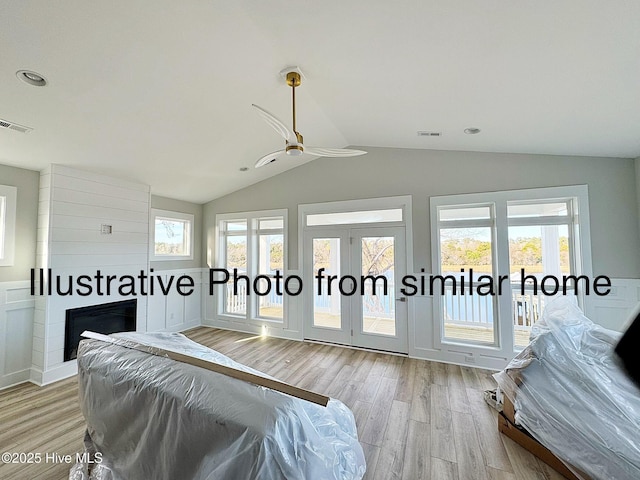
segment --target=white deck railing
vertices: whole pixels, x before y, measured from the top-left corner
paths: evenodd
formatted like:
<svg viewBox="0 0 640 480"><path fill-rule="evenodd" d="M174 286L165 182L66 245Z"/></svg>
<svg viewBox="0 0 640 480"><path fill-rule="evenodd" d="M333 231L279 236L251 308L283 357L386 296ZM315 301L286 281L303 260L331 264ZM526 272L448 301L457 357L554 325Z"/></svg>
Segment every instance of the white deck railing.
<svg viewBox="0 0 640 480"><path fill-rule="evenodd" d="M486 326L493 323L495 305L493 296L469 295L454 294L451 286L447 286L443 297L444 307L444 322L452 324ZM515 328L528 330L539 318L545 303L546 296L539 294L535 295L532 288L526 286L523 293L519 284L512 284L512 301L513 323ZM365 307L365 313L370 313L383 318L393 318L395 305L394 285L390 283L388 287L388 296L365 294L363 300ZM226 288L226 313L246 313L247 303L246 285L238 285L238 295L233 295L233 288ZM340 293L332 292L332 296L327 294L327 289L323 288L321 296L314 292L314 306L316 312L330 312L336 304L331 297ZM283 296L272 291L269 295L260 297L260 306L265 307L283 306Z"/></svg>

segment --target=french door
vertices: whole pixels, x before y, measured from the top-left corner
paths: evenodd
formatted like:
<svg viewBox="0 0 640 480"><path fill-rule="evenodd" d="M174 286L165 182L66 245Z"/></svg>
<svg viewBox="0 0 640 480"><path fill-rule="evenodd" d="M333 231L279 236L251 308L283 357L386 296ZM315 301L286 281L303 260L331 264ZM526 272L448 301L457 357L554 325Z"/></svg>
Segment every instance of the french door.
<svg viewBox="0 0 640 480"><path fill-rule="evenodd" d="M400 294L401 282L406 270L405 227L357 227L341 226L311 229L306 231L304 240L305 308L304 335L306 339L315 340L402 353L408 352L407 329L407 299Z"/></svg>

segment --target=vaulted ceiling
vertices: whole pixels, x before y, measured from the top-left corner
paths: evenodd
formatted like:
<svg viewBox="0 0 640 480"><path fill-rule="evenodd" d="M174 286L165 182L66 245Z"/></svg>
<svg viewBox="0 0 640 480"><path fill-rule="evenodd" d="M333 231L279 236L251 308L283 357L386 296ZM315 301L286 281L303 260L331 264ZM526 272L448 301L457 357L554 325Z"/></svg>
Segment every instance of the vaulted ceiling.
<svg viewBox="0 0 640 480"><path fill-rule="evenodd" d="M156 194L202 203L299 165L301 158L286 158L257 170L252 166L260 156L283 147L283 142L250 107L255 102L290 123L290 90L278 72L287 66L298 65L305 76L297 95L298 128L308 144L327 147L366 146L451 150L578 155L632 158L640 155L640 2L624 0L512 1L501 0L401 1L362 0L286 1L218 0L169 1L3 0L0 12L0 119L34 128L29 134L0 128L0 163L37 170L58 163L147 183ZM49 80L46 87L29 86L15 76L21 68L38 72ZM418 137L418 130L441 132L439 137ZM465 135L467 126L482 129L478 135Z"/></svg>

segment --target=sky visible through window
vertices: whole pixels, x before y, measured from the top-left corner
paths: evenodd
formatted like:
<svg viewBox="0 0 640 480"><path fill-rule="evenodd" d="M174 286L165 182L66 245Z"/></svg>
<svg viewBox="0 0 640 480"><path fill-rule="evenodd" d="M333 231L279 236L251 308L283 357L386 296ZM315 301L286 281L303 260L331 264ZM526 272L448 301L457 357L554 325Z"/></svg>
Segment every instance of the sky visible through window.
<svg viewBox="0 0 640 480"><path fill-rule="evenodd" d="M189 225L189 221L175 219L171 219L160 217L156 217L155 224L155 253L162 255L189 255L187 238Z"/></svg>

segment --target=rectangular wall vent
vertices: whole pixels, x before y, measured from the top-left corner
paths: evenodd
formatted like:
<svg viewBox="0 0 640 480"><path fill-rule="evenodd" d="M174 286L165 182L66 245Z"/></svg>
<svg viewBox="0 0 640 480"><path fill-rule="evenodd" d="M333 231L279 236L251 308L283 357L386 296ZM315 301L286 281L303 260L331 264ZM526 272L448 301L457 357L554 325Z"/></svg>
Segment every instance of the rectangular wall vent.
<svg viewBox="0 0 640 480"><path fill-rule="evenodd" d="M442 135L441 132L425 131L418 131L417 134L418 136L437 137L441 136Z"/></svg>
<svg viewBox="0 0 640 480"><path fill-rule="evenodd" d="M0 128L8 129L23 133L28 133L34 129L32 128L21 125L2 119L0 119Z"/></svg>

